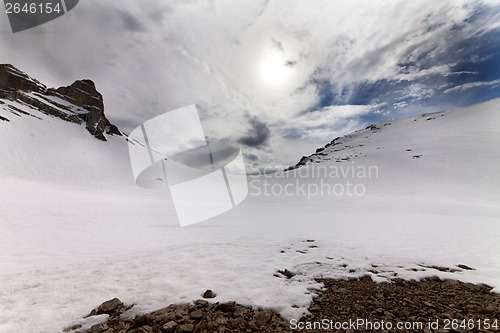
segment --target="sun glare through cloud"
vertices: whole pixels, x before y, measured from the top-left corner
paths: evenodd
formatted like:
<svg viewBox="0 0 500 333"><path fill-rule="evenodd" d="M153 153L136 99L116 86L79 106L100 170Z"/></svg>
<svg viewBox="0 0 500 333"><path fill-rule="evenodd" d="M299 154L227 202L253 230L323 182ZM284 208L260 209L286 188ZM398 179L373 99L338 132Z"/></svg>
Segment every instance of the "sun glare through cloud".
<svg viewBox="0 0 500 333"><path fill-rule="evenodd" d="M263 81L268 85L274 87L279 87L283 85L290 77L291 73L291 68L287 64L287 60L283 54L276 52L272 52L274 53L269 53L262 58L260 66L260 76Z"/></svg>

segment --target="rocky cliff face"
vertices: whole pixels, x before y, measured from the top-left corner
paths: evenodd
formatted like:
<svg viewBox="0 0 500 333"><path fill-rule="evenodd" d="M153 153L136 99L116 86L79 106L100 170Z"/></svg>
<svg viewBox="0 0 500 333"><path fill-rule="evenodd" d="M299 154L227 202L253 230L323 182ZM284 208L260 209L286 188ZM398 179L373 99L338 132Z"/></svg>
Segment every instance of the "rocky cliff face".
<svg viewBox="0 0 500 333"><path fill-rule="evenodd" d="M122 135L118 128L107 119L104 113L104 104L102 95L98 92L93 81L89 80L78 80L69 86L56 88L48 88L44 85L13 66L8 64L0 64L0 104L12 114L17 116L28 115L37 117L35 113L27 112L25 108L20 108L17 102L22 106L26 106L37 111L57 117L67 121L79 124L85 124L87 130L95 137L106 142L106 135ZM5 117L1 118L5 121L10 121Z"/></svg>

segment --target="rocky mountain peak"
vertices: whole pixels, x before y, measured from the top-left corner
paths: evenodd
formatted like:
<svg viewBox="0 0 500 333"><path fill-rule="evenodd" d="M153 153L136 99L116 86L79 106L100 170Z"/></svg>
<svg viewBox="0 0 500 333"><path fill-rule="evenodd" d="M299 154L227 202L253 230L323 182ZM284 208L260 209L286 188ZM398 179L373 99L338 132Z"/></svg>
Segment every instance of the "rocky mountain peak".
<svg viewBox="0 0 500 333"><path fill-rule="evenodd" d="M9 64L0 64L0 90L15 91L15 90L26 91L31 91L40 93L44 93L47 89L43 84L36 80L30 77L25 73L19 70L13 66Z"/></svg>
<svg viewBox="0 0 500 333"><path fill-rule="evenodd" d="M75 105L88 109L96 108L104 114L104 107L103 98L101 94L97 91L95 84L92 80L86 79L78 80L69 86L61 87L55 89L49 89L49 94L57 95L58 97L62 98Z"/></svg>
<svg viewBox="0 0 500 333"><path fill-rule="evenodd" d="M105 134L112 135L122 135L118 128L107 119L104 112L104 104L103 97L98 91L94 82L88 79L78 80L70 85L57 88L49 88L13 66L9 64L0 64L0 104L7 104L7 110L18 116L27 113L18 107L2 101L1 100L16 102L43 113L58 117L66 121L80 124L85 123L87 129L92 135L101 140L106 141ZM3 120L8 118L2 117Z"/></svg>

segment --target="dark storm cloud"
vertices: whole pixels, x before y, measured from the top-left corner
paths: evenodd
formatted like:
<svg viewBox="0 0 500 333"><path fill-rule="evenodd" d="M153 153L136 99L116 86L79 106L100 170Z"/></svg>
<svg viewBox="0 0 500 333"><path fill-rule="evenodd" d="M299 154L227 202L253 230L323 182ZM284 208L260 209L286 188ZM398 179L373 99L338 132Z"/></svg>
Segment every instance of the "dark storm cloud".
<svg viewBox="0 0 500 333"><path fill-rule="evenodd" d="M255 154L251 153L248 153L244 154L244 156L245 160L253 162L256 162L258 160L258 156Z"/></svg>
<svg viewBox="0 0 500 333"><path fill-rule="evenodd" d="M490 20L500 14L500 6L486 6L480 6L464 21L450 27L446 32L428 39L423 42L409 46L395 65L395 74L382 79L353 82L340 86L334 81L324 78L325 69L317 69L307 84L313 86L318 96L317 103L306 112L312 112L331 105L383 105L384 112L367 115L362 119L374 122L390 115L395 117L406 112L410 108L420 107L451 108L479 102L500 96L500 29L495 29L485 32L481 31L475 32L473 28L477 22ZM369 62L356 62L357 66L374 66L391 47L385 47L375 50L375 56L369 55ZM437 27L430 22L426 33L434 31ZM437 39L446 36L445 40Z"/></svg>
<svg viewBox="0 0 500 333"><path fill-rule="evenodd" d="M123 26L126 30L134 32L146 32L147 30L145 26L134 16L127 12L120 10L118 12L122 20L123 24Z"/></svg>
<svg viewBox="0 0 500 333"><path fill-rule="evenodd" d="M270 135L270 131L267 125L255 116L246 113L246 117L251 127L247 132L246 136L243 137L238 140L238 143L243 144L250 147L258 147L267 145Z"/></svg>

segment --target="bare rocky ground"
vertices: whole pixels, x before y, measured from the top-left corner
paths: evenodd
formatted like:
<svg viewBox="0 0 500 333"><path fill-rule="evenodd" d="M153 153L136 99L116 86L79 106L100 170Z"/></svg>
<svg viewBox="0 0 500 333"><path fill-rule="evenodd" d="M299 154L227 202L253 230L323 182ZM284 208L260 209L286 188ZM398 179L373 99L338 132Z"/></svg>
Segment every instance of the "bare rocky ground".
<svg viewBox="0 0 500 333"><path fill-rule="evenodd" d="M327 287L326 291L317 297L309 308L311 315L301 319L301 327L307 328L324 319L328 325L324 325L321 329L301 330L308 332L325 332L327 327L333 332L423 332L427 333L446 332L452 333L461 332L500 332L500 295L491 293L491 287L484 285L475 285L454 280L442 281L436 278L427 279L419 282L396 279L391 283L374 283L370 277L366 276L358 280L319 280Z"/></svg>
<svg viewBox="0 0 500 333"><path fill-rule="evenodd" d="M93 325L90 330L82 331L78 325L64 330L68 332L103 333L209 332L385 332L461 333L466 332L500 332L500 295L491 293L491 287L484 285L475 285L452 280L443 281L436 278L427 279L419 282L395 279L390 283L374 283L368 275L359 279L343 280L321 279L326 288L315 298L309 309L311 314L298 321L287 321L269 310L257 310L231 302L221 303L211 303L205 300L199 300L192 304L174 304L160 310L128 319L124 315L130 308L125 306L118 298L105 302L88 315L110 314L106 323ZM206 293L207 298L214 296Z"/></svg>

